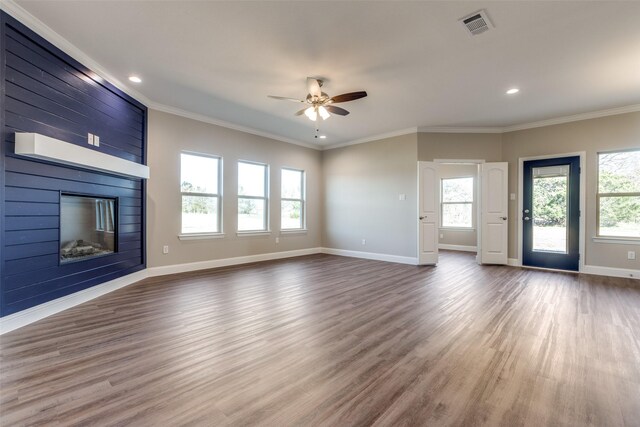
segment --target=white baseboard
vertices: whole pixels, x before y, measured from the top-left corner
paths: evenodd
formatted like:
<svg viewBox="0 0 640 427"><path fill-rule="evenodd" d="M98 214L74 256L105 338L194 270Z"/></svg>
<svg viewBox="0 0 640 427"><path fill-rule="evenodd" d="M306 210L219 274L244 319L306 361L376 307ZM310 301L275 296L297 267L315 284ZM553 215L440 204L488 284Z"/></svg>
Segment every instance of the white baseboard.
<svg viewBox="0 0 640 427"><path fill-rule="evenodd" d="M472 252L477 252L477 247L475 246L456 245L448 244L438 244L438 248L440 249L457 251Z"/></svg>
<svg viewBox="0 0 640 427"><path fill-rule="evenodd" d="M520 262L517 258L508 258L508 260L507 265L516 267L520 267L522 266Z"/></svg>
<svg viewBox="0 0 640 427"><path fill-rule="evenodd" d="M91 300L149 277L193 271L263 261L295 257L320 253L414 265L417 265L417 258L377 253L328 248L309 248L305 249L261 254L198 262L149 268L57 299L4 317L0 318L0 335L14 330L62 311ZM640 270L615 268L585 265L581 273L607 276L640 279ZM508 258L508 266L521 266L517 259Z"/></svg>
<svg viewBox="0 0 640 427"><path fill-rule="evenodd" d="M142 270L92 287L21 311L4 317L0 318L0 335L14 330L52 315L75 306L89 301L103 295L137 282L146 278L147 274L147 270Z"/></svg>
<svg viewBox="0 0 640 427"><path fill-rule="evenodd" d="M350 257L361 258L366 259L383 261L413 265L417 265L417 258L377 253L357 251L339 249L329 248L321 248L321 252L327 254Z"/></svg>
<svg viewBox="0 0 640 427"><path fill-rule="evenodd" d="M606 276L628 278L636 279L640 279L640 270L619 268L615 268L599 266L588 265L584 265L581 273L588 274Z"/></svg>
<svg viewBox="0 0 640 427"><path fill-rule="evenodd" d="M287 258L306 255L316 254L321 252L321 248L309 248L304 249L260 254L245 256L204 261L147 268L149 278L150 277L209 269L249 263L263 261Z"/></svg>
<svg viewBox="0 0 640 427"><path fill-rule="evenodd" d="M131 274L36 306L5 317L0 318L0 335L14 330L98 297L149 277L234 265L313 254L320 253L321 248L310 248L300 250L286 251L207 261L149 268Z"/></svg>

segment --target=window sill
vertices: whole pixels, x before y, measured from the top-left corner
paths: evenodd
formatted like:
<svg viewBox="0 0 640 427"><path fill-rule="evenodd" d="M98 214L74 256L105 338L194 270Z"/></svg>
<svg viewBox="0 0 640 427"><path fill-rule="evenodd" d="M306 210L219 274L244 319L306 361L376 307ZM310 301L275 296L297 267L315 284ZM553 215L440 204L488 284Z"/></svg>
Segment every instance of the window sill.
<svg viewBox="0 0 640 427"><path fill-rule="evenodd" d="M282 235L301 234L307 234L308 229L284 229L286 230L281 230L280 233Z"/></svg>
<svg viewBox="0 0 640 427"><path fill-rule="evenodd" d="M613 237L593 236L592 241L596 243L615 244L636 245L640 245L640 238L631 238L617 237Z"/></svg>
<svg viewBox="0 0 640 427"><path fill-rule="evenodd" d="M468 227L470 228L464 227L440 227L439 230L444 231L466 231L471 232L476 230L476 228L474 227Z"/></svg>
<svg viewBox="0 0 640 427"><path fill-rule="evenodd" d="M192 233L190 234L179 234L178 236L179 240L195 240L216 239L220 239L225 237L225 233Z"/></svg>
<svg viewBox="0 0 640 427"><path fill-rule="evenodd" d="M265 231L238 231L236 234L237 236L242 237L263 236L272 234L271 233L270 229Z"/></svg>

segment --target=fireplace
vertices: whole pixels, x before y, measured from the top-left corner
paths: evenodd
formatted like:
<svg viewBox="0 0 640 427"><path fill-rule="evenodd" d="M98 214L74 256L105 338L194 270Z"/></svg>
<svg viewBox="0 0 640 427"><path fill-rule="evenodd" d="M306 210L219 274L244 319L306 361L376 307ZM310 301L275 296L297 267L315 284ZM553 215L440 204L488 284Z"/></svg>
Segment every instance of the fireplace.
<svg viewBox="0 0 640 427"><path fill-rule="evenodd" d="M116 252L117 220L118 216L117 209L117 202L115 198L96 197L87 195L79 195L62 193L60 201L60 260L61 264L89 259L110 254Z"/></svg>

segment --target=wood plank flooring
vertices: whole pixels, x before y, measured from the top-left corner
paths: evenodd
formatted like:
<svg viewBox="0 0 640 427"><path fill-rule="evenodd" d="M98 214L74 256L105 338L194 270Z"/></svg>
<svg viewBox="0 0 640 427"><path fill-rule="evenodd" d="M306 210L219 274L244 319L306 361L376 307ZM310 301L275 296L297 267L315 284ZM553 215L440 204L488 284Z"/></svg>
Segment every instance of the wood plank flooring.
<svg viewBox="0 0 640 427"><path fill-rule="evenodd" d="M350 426L522 426L616 426L640 424L640 289L634 280L475 265L472 254L445 252L438 267L420 267L326 255L318 255L149 279L0 337L0 425L57 425Z"/></svg>

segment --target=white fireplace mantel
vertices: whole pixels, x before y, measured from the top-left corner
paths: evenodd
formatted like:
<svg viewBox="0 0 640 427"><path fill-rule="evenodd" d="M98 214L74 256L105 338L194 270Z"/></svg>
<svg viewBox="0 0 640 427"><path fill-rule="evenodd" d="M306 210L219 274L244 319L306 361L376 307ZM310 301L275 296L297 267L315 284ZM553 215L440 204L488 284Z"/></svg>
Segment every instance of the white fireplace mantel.
<svg viewBox="0 0 640 427"><path fill-rule="evenodd" d="M69 143L37 133L15 133L15 154L82 168L114 174L128 177L148 179L150 175L150 170L148 166L123 159L94 150Z"/></svg>

